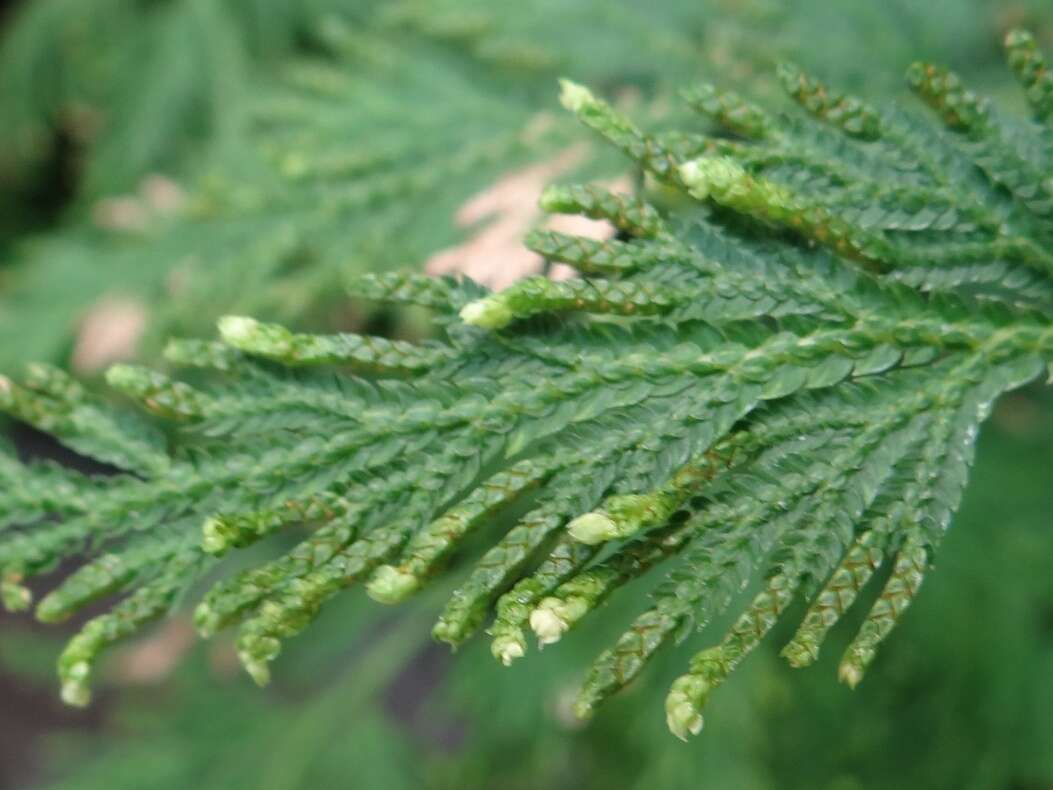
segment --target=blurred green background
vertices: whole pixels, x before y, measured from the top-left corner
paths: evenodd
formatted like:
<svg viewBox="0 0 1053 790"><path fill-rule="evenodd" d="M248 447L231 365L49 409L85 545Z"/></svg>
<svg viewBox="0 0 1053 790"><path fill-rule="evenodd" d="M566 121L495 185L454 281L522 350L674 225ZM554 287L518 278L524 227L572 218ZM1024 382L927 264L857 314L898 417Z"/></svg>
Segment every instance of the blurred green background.
<svg viewBox="0 0 1053 790"><path fill-rule="evenodd" d="M152 333L197 332L234 304L313 327L362 322L333 287L345 265L372 267L415 263L460 238L452 217L458 205L506 171L547 155L578 138L558 127L551 140L507 148L471 172L450 172L429 187L399 180L391 202L359 200L353 214L316 217L320 191L290 194L249 154L270 144L253 116L262 101L293 102L298 83L284 81L289 68L320 63L349 74L347 92L331 93L332 114L307 119L298 142L340 152L371 148L393 129L413 130L385 178L438 165L416 154L411 141L447 136L453 146L484 139L554 106L554 78L563 73L613 95L636 91L656 118L676 85L711 78L764 97L773 63L789 57L835 84L875 98L900 99L903 68L916 57L949 63L1011 110L1019 109L999 48L1006 28L1027 24L1047 47L1053 42L1053 11L1048 2L970 0L854 2L524 0L508 5L471 0L372 3L361 0L25 0L0 12L0 369L37 357L72 363L84 313L105 297L125 293L148 314ZM1036 387L1002 401L984 432L969 494L921 595L857 692L835 683L837 644L812 669L792 671L775 654L789 634L779 631L711 701L703 737L684 745L667 734L660 700L688 652L676 650L586 726L568 711L578 669L595 653L603 623L583 628L559 646L504 670L479 641L452 657L425 636L449 587L440 586L395 612L372 605L358 589L336 599L309 633L285 651L272 686L260 691L239 673L230 642L197 643L184 615L110 656L97 703L84 713L61 707L51 669L64 635L9 616L0 619L0 788L440 788L993 788L1046 790L1053 787L1053 545L1053 397ZM240 208L158 221L146 229L106 227L99 214L158 174L198 203ZM309 256L276 258L270 244L236 259L235 252L291 214L311 220ZM167 289L185 256L204 249L190 290ZM250 193L267 209L245 214L236 196ZM15 431L24 451L41 451L34 436ZM156 347L145 341L131 352L149 360ZM406 331L404 318L371 316ZM601 161L582 166L586 174L607 172ZM609 606L630 606L623 591Z"/></svg>

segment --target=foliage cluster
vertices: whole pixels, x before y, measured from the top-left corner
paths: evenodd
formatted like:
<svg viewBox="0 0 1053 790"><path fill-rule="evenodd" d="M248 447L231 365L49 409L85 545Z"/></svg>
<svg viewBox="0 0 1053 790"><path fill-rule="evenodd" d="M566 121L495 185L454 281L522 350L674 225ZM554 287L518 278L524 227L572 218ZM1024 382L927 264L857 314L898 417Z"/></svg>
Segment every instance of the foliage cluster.
<svg viewBox="0 0 1053 790"><path fill-rule="evenodd" d="M854 687L916 592L962 496L979 425L1000 395L1046 374L1053 359L1053 257L1050 252L1053 83L1033 39L1019 31L1008 38L1009 63L1024 87L1035 121L1005 118L942 67L915 63L907 78L941 123L837 93L794 66L778 73L799 111L777 114L706 84L683 92L686 103L724 131L647 132L582 86L564 81L562 103L639 168L640 195L630 197L593 185L552 187L542 198L544 210L608 221L619 234L609 242L538 230L526 242L543 257L575 267L581 277L558 282L536 276L494 294L468 281L399 274L365 276L351 285L356 297L432 310L438 337L420 344L356 334L307 335L238 315L221 319L219 342L173 341L166 356L190 371L182 378L127 364L110 369L108 383L162 420L141 416L94 395L56 368L36 365L21 385L4 379L0 406L78 451L124 471L103 481L49 464L4 459L0 567L8 607L30 604L24 581L87 549L93 556L36 605L39 619L57 621L103 595L127 594L75 635L59 662L65 700L84 704L93 660L103 648L168 612L228 553L281 530L309 528L309 536L282 556L214 581L194 612L204 635L237 623L240 661L262 683L285 640L301 632L335 594L358 580L381 603L399 603L427 585L450 560L475 556L434 627L434 636L456 647L488 623L492 652L504 664L524 656L530 630L542 645L558 642L617 592L664 568L646 606L590 667L574 708L582 717L637 677L658 652L707 625L749 592L722 638L693 657L665 700L668 725L681 738L700 730L705 702L796 600L809 605L783 654L794 667L815 662L827 634L884 565L882 588L839 663L840 678Z"/></svg>

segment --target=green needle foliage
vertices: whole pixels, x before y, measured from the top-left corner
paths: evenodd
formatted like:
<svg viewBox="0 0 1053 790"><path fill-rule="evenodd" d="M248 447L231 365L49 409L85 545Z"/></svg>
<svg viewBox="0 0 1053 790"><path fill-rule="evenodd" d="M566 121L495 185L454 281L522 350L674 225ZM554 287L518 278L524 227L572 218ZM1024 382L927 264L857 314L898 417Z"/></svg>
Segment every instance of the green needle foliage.
<svg viewBox="0 0 1053 790"><path fill-rule="evenodd" d="M776 114L706 85L685 92L686 101L726 131L648 134L582 86L563 82L563 105L640 169L641 196L614 194L595 186L553 187L541 199L544 209L609 221L620 234L608 242L539 231L527 245L581 272L575 280L529 278L495 294L466 281L372 274L351 287L356 297L431 309L440 337L420 344L351 334L310 335L235 315L220 320L217 342L174 341L166 356L188 372L182 379L139 367L115 366L107 381L148 413L136 416L96 398L54 368L36 367L22 384L3 380L0 407L83 453L126 471L102 481L47 464L4 459L0 567L8 607L28 606L26 580L75 555L90 557L36 605L39 619L59 621L99 597L124 594L110 610L88 621L58 661L66 701L85 704L92 664L103 648L171 610L206 573L211 584L194 611L202 635L238 624L238 656L257 682L265 682L284 641L306 629L328 599L358 581L383 604L404 601L459 558L472 557L432 631L453 647L487 627L495 658L507 664L525 655L531 630L542 645L556 643L617 592L640 599L640 612L586 671L575 709L583 717L642 673L656 654L738 606L727 633L693 657L665 700L669 728L681 738L701 730L704 703L796 601L808 608L783 654L794 667L815 662L828 634L872 579L880 591L840 661L840 679L855 687L918 590L962 497L979 427L1001 394L1047 374L1053 364L1053 199L1048 80L1030 38L1013 33L1008 52L1038 121L1005 119L945 69L916 63L907 80L940 122L836 93L793 66L779 74L799 110ZM214 581L215 562L230 551L293 527L310 533L283 556ZM641 579L653 570L662 577L647 590Z"/></svg>

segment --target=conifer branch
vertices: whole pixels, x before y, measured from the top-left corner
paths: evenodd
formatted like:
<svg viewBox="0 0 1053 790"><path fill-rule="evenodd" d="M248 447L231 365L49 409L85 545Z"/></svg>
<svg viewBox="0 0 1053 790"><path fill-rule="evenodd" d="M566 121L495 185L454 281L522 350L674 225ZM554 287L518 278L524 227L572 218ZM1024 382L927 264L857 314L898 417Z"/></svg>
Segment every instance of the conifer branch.
<svg viewBox="0 0 1053 790"><path fill-rule="evenodd" d="M0 379L0 408L122 472L107 482L0 454L0 580L9 609L30 604L25 581L84 551L92 556L36 606L39 619L55 621L104 596L127 596L82 628L59 661L65 700L85 704L92 663L103 648L165 612L227 553L282 531L307 533L288 553L215 582L194 611L203 636L237 624L239 658L255 679L265 683L284 641L304 631L330 598L358 581L383 604L403 602L450 566L463 573L432 633L455 647L489 623L493 655L505 665L526 656L528 628L544 646L560 642L613 595L636 595L652 574L663 574L640 613L587 671L576 709L584 717L643 671L658 651L687 638L735 603L744 604L728 633L693 658L665 701L668 724L680 738L701 730L705 702L798 599L810 604L784 655L793 666L808 665L883 562L892 573L841 662L840 678L854 687L915 595L961 499L979 427L999 396L1053 371L1053 273L1047 133L1036 124L1008 122L942 68L915 66L908 79L946 128L946 133L833 91L792 66L780 73L801 117L784 118L712 88L692 89L686 100L725 128L726 135L650 134L582 86L563 81L562 103L682 206L660 211L642 192L624 197L590 185L552 187L541 200L545 209L609 221L621 236L606 242L541 230L529 237L530 247L581 272L576 280L527 279L494 294L468 281L391 274L356 279L356 297L428 307L435 315L436 338L419 344L366 336L305 334L240 316L221 320L218 341L175 341L167 354L174 367L195 367L191 381L133 366L114 367L107 380L147 414L116 407L53 368L33 367L22 384ZM1030 40L1016 33L1007 46L1037 116L1046 121L1045 68ZM754 580L761 580L749 602L736 599Z"/></svg>

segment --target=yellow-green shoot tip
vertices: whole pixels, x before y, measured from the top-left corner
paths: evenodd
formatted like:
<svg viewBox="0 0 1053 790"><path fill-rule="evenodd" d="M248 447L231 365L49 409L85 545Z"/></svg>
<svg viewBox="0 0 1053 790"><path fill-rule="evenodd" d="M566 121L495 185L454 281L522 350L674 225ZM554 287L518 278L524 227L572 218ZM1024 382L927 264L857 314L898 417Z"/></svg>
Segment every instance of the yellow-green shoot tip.
<svg viewBox="0 0 1053 790"><path fill-rule="evenodd" d="M259 324L256 320L250 317L228 315L220 318L217 323L219 332L223 340L234 346L242 345L253 336Z"/></svg>
<svg viewBox="0 0 1053 790"><path fill-rule="evenodd" d="M587 105L595 102L595 98L589 89L584 86L567 79L560 79L560 102L564 107L572 112L577 113Z"/></svg>

